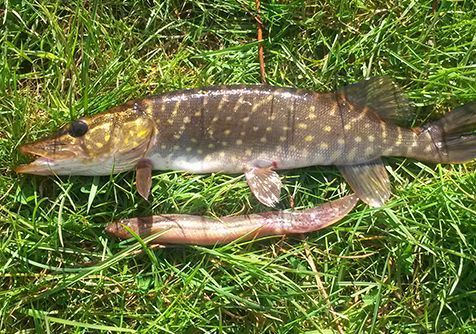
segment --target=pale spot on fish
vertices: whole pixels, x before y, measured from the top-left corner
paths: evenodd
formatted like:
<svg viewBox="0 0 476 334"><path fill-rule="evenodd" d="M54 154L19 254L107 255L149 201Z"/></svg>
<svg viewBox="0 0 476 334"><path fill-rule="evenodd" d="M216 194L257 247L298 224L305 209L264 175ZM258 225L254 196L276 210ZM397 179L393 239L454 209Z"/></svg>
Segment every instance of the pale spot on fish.
<svg viewBox="0 0 476 334"><path fill-rule="evenodd" d="M193 143L197 143L197 139L195 138L191 138L191 142Z"/></svg>
<svg viewBox="0 0 476 334"><path fill-rule="evenodd" d="M237 111L242 104L243 104L244 99L243 95L242 97L241 95L235 104L233 110L233 112L237 112Z"/></svg>
<svg viewBox="0 0 476 334"><path fill-rule="evenodd" d="M186 152L191 152L192 150L192 148L191 147L187 147L186 150Z"/></svg>
<svg viewBox="0 0 476 334"><path fill-rule="evenodd" d="M149 117L152 117L153 115L153 102L152 104L150 100L149 100L147 100L145 101L147 106L146 108L146 112Z"/></svg>
<svg viewBox="0 0 476 334"><path fill-rule="evenodd" d="M250 149L246 149L245 152L245 154L249 156L250 155L252 154L252 150Z"/></svg>
<svg viewBox="0 0 476 334"><path fill-rule="evenodd" d="M432 148L429 144L427 147L426 145L426 149L425 147L424 152L431 152Z"/></svg>
<svg viewBox="0 0 476 334"><path fill-rule="evenodd" d="M180 107L181 101L181 99L179 99L175 104L173 109L172 116L175 116L177 114Z"/></svg>
<svg viewBox="0 0 476 334"><path fill-rule="evenodd" d="M337 141L338 144L340 145L344 145L345 144L345 140L343 138L339 138Z"/></svg>
<svg viewBox="0 0 476 334"><path fill-rule="evenodd" d="M373 147L372 146L371 148L370 146L365 149L365 153L366 155L370 155L375 152L374 151Z"/></svg>
<svg viewBox="0 0 476 334"><path fill-rule="evenodd" d="M222 144L221 145L225 147L228 145L228 142L224 141L220 143Z"/></svg>
<svg viewBox="0 0 476 334"><path fill-rule="evenodd" d="M382 155L387 156L391 155L393 152L392 148L389 148L385 149L382 153Z"/></svg>
<svg viewBox="0 0 476 334"><path fill-rule="evenodd" d="M307 129L307 124L303 123L299 123L298 126L298 128L303 129Z"/></svg>
<svg viewBox="0 0 476 334"><path fill-rule="evenodd" d="M181 136L177 134L173 135L174 138L178 140L179 138L180 140Z"/></svg>
<svg viewBox="0 0 476 334"><path fill-rule="evenodd" d="M246 117L245 117L241 120L244 122L248 122L250 119L250 117L248 116Z"/></svg>
<svg viewBox="0 0 476 334"><path fill-rule="evenodd" d="M263 143L267 142L267 138L265 137L263 137L259 140Z"/></svg>
<svg viewBox="0 0 476 334"><path fill-rule="evenodd" d="M282 142L286 141L286 137L284 136L282 136L278 139Z"/></svg>
<svg viewBox="0 0 476 334"><path fill-rule="evenodd" d="M212 149L216 146L212 143L210 143L209 145L208 143L208 148Z"/></svg>
<svg viewBox="0 0 476 334"><path fill-rule="evenodd" d="M243 136L247 133L245 131L241 131L240 134L242 136Z"/></svg>
<svg viewBox="0 0 476 334"><path fill-rule="evenodd" d="M305 137L305 141L310 142L314 139L314 136L309 135Z"/></svg>
<svg viewBox="0 0 476 334"><path fill-rule="evenodd" d="M168 119L167 121L171 126L174 122L174 120L172 119Z"/></svg>
<svg viewBox="0 0 476 334"><path fill-rule="evenodd" d="M201 116L201 112L199 111L198 111L194 113L194 116L197 117Z"/></svg>
<svg viewBox="0 0 476 334"><path fill-rule="evenodd" d="M202 149L198 149L197 152L199 154L203 154L203 150Z"/></svg>
<svg viewBox="0 0 476 334"><path fill-rule="evenodd" d="M191 122L191 121L190 117L187 116L183 118L183 122L186 123L186 124Z"/></svg>
<svg viewBox="0 0 476 334"><path fill-rule="evenodd" d="M255 131L255 132L259 130L259 127L255 126L253 127L253 131Z"/></svg>
<svg viewBox="0 0 476 334"><path fill-rule="evenodd" d="M220 157L223 158L225 157L225 152L221 151L219 154Z"/></svg>
<svg viewBox="0 0 476 334"><path fill-rule="evenodd" d="M328 149L329 147L328 143L323 142L323 143L320 144L320 148L323 149Z"/></svg>
<svg viewBox="0 0 476 334"><path fill-rule="evenodd" d="M218 116L214 116L212 119L212 122L214 122L218 121L219 117Z"/></svg>
<svg viewBox="0 0 476 334"><path fill-rule="evenodd" d="M267 127L266 130L267 132L271 132L272 128L271 127Z"/></svg>
<svg viewBox="0 0 476 334"><path fill-rule="evenodd" d="M327 132L331 132L332 128L332 127L328 125L324 127L324 131Z"/></svg>
<svg viewBox="0 0 476 334"><path fill-rule="evenodd" d="M375 137L373 135L369 135L368 137L368 141L370 142L374 142L375 141Z"/></svg>
<svg viewBox="0 0 476 334"><path fill-rule="evenodd" d="M318 117L313 113L309 113L308 116L309 119L312 120L316 119Z"/></svg>
<svg viewBox="0 0 476 334"><path fill-rule="evenodd" d="M159 147L161 147L161 149L165 150L167 147L165 144L163 144Z"/></svg>
<svg viewBox="0 0 476 334"><path fill-rule="evenodd" d="M238 145L242 145L243 141L241 139L237 139L239 140L236 140L236 144Z"/></svg>
<svg viewBox="0 0 476 334"><path fill-rule="evenodd" d="M224 131L224 135L226 136L230 135L231 131L232 130L227 129Z"/></svg>
<svg viewBox="0 0 476 334"><path fill-rule="evenodd" d="M356 158L358 150L355 148L353 148L347 155L347 159L350 160L352 160Z"/></svg>
<svg viewBox="0 0 476 334"><path fill-rule="evenodd" d="M227 116L226 119L226 121L231 121L232 117L231 116Z"/></svg>
<svg viewBox="0 0 476 334"><path fill-rule="evenodd" d="M220 111L222 110L225 103L228 102L228 98L227 100L226 96L223 96L218 105L218 110Z"/></svg>
<svg viewBox="0 0 476 334"><path fill-rule="evenodd" d="M267 103L271 102L274 96L270 95L258 102L253 105L251 110L253 113L257 111L260 108Z"/></svg>
<svg viewBox="0 0 476 334"><path fill-rule="evenodd" d="M363 139L359 136L356 136L354 139L354 140L356 143L360 143L362 140Z"/></svg>
<svg viewBox="0 0 476 334"><path fill-rule="evenodd" d="M349 124L346 124L344 127L345 130L349 130L353 127Z"/></svg>
<svg viewBox="0 0 476 334"><path fill-rule="evenodd" d="M401 128L397 128L398 135L397 139L395 143L396 146L398 146L402 144L403 137L401 132Z"/></svg>
<svg viewBox="0 0 476 334"><path fill-rule="evenodd" d="M179 145L174 145L173 148L174 150L178 150L179 149Z"/></svg>

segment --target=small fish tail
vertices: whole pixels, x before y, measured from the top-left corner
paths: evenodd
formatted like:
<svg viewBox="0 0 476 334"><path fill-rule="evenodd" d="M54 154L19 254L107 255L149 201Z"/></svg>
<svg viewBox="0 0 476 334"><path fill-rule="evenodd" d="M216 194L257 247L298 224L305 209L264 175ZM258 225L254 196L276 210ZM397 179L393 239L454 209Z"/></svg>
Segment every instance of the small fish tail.
<svg viewBox="0 0 476 334"><path fill-rule="evenodd" d="M436 162L447 163L462 163L470 161L476 158L476 101L462 106L449 113L442 118L436 121L423 126L421 129L423 133L426 132L431 136L431 139L438 151L438 158Z"/></svg>

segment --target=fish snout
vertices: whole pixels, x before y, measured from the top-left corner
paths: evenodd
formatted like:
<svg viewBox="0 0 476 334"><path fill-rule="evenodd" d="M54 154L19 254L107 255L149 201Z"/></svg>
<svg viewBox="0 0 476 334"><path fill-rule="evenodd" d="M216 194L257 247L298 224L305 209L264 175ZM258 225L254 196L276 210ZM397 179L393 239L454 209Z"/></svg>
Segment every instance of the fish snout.
<svg viewBox="0 0 476 334"><path fill-rule="evenodd" d="M114 222L107 225L104 230L107 234L114 236L116 236L120 228L118 225L118 222Z"/></svg>

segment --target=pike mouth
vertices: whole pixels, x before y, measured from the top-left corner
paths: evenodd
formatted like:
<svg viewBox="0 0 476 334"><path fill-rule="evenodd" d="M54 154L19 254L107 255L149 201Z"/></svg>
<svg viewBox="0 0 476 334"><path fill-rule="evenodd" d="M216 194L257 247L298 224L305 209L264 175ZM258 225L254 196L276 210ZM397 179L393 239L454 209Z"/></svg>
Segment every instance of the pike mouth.
<svg viewBox="0 0 476 334"><path fill-rule="evenodd" d="M48 175L54 175L53 167L56 165L55 160L45 157L39 157L32 162L28 164L24 164L20 165L16 168L15 167L15 172L21 174L25 174Z"/></svg>
<svg viewBox="0 0 476 334"><path fill-rule="evenodd" d="M36 158L35 160L28 164L23 164L17 167L15 170L16 173L26 174L45 175L51 175L55 174L54 167L58 165L58 163L63 162L76 157L75 153L69 150L56 150L52 152L48 152L45 148L47 148L47 146L42 147L38 145L32 144L28 144L20 147L20 152L26 155L30 155Z"/></svg>

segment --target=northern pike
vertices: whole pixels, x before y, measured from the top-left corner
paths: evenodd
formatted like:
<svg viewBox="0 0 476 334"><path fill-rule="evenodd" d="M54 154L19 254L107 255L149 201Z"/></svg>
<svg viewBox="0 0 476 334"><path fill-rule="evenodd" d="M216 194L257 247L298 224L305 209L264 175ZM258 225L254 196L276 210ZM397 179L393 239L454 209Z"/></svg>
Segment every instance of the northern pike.
<svg viewBox="0 0 476 334"><path fill-rule="evenodd" d="M342 198L322 204L314 208L294 212L276 211L247 215L229 216L216 219L207 217L183 214L168 214L144 217L126 219L111 223L104 229L107 233L120 239L125 239L133 237L126 228L126 226L135 233L143 238L155 234L159 234L150 243L167 244L214 245L227 243L237 240L251 240L265 236L308 233L325 228L339 221L353 209L358 201L358 197L354 195L349 195Z"/></svg>
<svg viewBox="0 0 476 334"><path fill-rule="evenodd" d="M62 128L56 135L21 147L21 152L39 157L34 162L17 167L16 172L46 175L106 175L135 169L137 191L145 198L149 196L152 170L179 170L194 173L222 172L227 173L244 173L250 189L260 202L272 207L279 201L282 182L276 171L316 165L336 165L357 195L365 202L374 207L382 206L391 194L389 179L381 157L386 156L400 156L438 163L462 163L476 158L476 103L472 102L446 114L443 118L420 127L408 128L397 125L399 119L412 117L410 103L395 84L387 77L375 77L326 94L307 90L259 85L220 86L175 91L131 101L100 114L81 118Z"/></svg>

